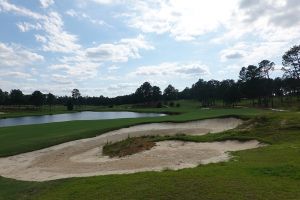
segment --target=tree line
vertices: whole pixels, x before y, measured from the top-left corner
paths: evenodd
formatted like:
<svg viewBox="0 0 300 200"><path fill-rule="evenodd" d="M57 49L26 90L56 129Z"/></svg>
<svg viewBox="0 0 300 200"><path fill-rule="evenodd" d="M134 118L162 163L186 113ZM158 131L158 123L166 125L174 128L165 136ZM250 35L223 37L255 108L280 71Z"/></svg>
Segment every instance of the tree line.
<svg viewBox="0 0 300 200"><path fill-rule="evenodd" d="M101 96L97 97L81 96L79 89L73 89L70 96L56 96L50 93L45 95L39 91L35 91L29 95L24 95L20 89L14 89L9 92L5 92L0 89L0 105L33 105L37 107L44 105L49 105L50 107L55 104L65 105L72 110L74 105L96 105L109 106L125 104L133 104L145 106L161 106L163 102L173 101L179 99L195 99L200 101L203 106L215 106L217 101L221 101L225 105L235 105L243 99L247 99L251 100L253 105L268 107L272 107L273 103L274 97L279 97L283 102L283 97L290 96L295 96L300 99L300 45L293 47L282 56L283 76L274 79L270 78L270 74L274 69L275 63L266 59L255 65L250 65L246 67L242 67L239 73L239 78L237 81L230 79L221 81L215 80L211 80L207 81L200 79L190 87L185 88L184 90L180 91L171 85L167 86L163 91L157 86L153 86L148 82L143 83L135 92L131 94L112 98Z"/></svg>

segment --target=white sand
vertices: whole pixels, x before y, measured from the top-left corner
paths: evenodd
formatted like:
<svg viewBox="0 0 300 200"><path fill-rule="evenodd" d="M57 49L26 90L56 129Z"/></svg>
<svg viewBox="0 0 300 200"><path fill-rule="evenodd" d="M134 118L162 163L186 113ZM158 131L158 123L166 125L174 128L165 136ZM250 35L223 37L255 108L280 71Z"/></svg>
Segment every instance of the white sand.
<svg viewBox="0 0 300 200"><path fill-rule="evenodd" d="M143 171L158 171L166 168L175 169L181 169L214 162L227 161L230 157L227 151L235 151L254 148L261 146L257 141L241 142L234 141L203 143L199 143L172 141L158 142L156 146L150 150L129 156L118 158L111 158L102 155L102 147L107 142L114 142L126 139L128 135L132 136L155 135L174 135L179 133L199 135L218 132L234 128L243 122L233 118L225 119L214 119L183 123L159 123L140 125L109 132L97 137L69 142L44 149L5 158L0 158L0 176L21 180L32 181L45 181L73 177L84 177L97 175L114 174L133 173Z"/></svg>

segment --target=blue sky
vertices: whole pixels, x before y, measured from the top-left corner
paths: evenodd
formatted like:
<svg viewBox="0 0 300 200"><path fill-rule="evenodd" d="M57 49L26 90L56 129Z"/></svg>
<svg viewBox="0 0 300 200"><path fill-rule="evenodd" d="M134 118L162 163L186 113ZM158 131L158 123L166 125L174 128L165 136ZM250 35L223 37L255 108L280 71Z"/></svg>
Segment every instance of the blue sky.
<svg viewBox="0 0 300 200"><path fill-rule="evenodd" d="M0 39L0 88L7 91L18 88L29 94L37 89L45 93L51 92L58 95L69 95L72 88L78 88L83 95L100 96L114 96L132 93L140 85L146 81L159 86L163 89L170 83L180 90L190 86L200 78L207 80L212 79L237 79L240 68L252 64L256 64L263 59L273 60L278 65L272 76L281 76L281 57L291 46L296 45L300 38L300 4L298 0L228 0L224 1L214 0L205 1L187 0L85 0L0 0L0 20L1 24Z"/></svg>

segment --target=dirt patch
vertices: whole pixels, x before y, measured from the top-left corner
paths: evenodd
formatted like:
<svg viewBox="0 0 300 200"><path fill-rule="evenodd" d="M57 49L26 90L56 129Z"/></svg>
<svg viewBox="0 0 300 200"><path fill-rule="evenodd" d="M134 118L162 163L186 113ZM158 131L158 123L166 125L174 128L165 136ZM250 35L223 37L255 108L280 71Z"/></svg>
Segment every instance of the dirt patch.
<svg viewBox="0 0 300 200"><path fill-rule="evenodd" d="M110 143L103 146L103 155L106 155L112 158L113 157L122 157L135 154L138 153L148 150L155 146L155 142L151 141L149 138L143 137L137 137L133 138L128 138L125 140L118 142L114 143Z"/></svg>
<svg viewBox="0 0 300 200"><path fill-rule="evenodd" d="M171 141L159 142L150 150L132 155L119 158L111 158L102 154L102 147L108 142L115 142L123 140L129 137L136 137L154 135L171 135L182 134L203 135L209 133L214 133L234 128L243 122L241 120L233 118L225 119L214 119L183 123L158 123L135 126L112 131L94 138L84 139L70 142L44 149L36 151L0 159L0 176L21 180L32 181L45 181L73 177L83 177L108 174L114 174L133 173L143 171L159 171L166 168L175 169L179 169L198 166L196 165L228 160L230 157L227 152L254 148L261 146L257 141L252 141L243 143L235 141L204 143L198 143Z"/></svg>

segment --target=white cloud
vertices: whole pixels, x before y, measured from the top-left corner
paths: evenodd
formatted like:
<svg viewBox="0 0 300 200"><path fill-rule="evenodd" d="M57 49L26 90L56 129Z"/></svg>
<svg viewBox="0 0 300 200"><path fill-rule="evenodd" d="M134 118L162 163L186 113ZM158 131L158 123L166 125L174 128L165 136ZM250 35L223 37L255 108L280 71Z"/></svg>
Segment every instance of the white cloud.
<svg viewBox="0 0 300 200"><path fill-rule="evenodd" d="M126 82L120 82L122 83L118 83L108 84L104 86L95 88L93 90L94 93L110 97L113 97L123 95L127 95L133 93L139 85L138 83ZM91 91L91 88L90 89Z"/></svg>
<svg viewBox="0 0 300 200"><path fill-rule="evenodd" d="M241 67L252 64L257 65L257 63L264 59L268 59L276 62L276 64L280 65L281 56L292 46L299 43L300 37L300 18L298 14L300 11L300 6L299 1L295 0L241 0L230 19L224 25L226 32L219 37L211 41L223 44L226 43L228 47L220 52L221 61L231 65L233 63ZM280 76L279 70L276 75Z"/></svg>
<svg viewBox="0 0 300 200"><path fill-rule="evenodd" d="M46 33L41 37L36 37L37 41L42 42L44 51L56 52L69 53L73 52L79 49L81 45L77 43L78 39L76 35L71 34L64 30L64 23L60 15L56 12L51 12L47 15L43 15L32 11L26 8L21 7L10 3L6 0L2 0L4 1L0 1L0 8L7 12L11 12L28 17L34 19L38 21L38 28L43 30ZM36 27L29 24L29 23L24 26L24 23L19 25L20 31L27 31Z"/></svg>
<svg viewBox="0 0 300 200"><path fill-rule="evenodd" d="M54 0L40 0L40 3L43 8L47 8L51 5L55 3Z"/></svg>
<svg viewBox="0 0 300 200"><path fill-rule="evenodd" d="M47 38L41 35L37 34L35 36L36 41L43 43L46 43L47 42Z"/></svg>
<svg viewBox="0 0 300 200"><path fill-rule="evenodd" d="M190 63L186 64L180 63L173 62L175 63L162 63L158 65L146 66L139 67L130 75L137 76L147 76L151 77L156 76L167 77L182 76L186 77L191 76L195 76L208 75L209 71L208 67L202 64L198 63Z"/></svg>
<svg viewBox="0 0 300 200"><path fill-rule="evenodd" d="M107 89L109 90L107 91L111 91L112 90L116 92L116 91L119 92L120 90L129 89L135 89L139 86L135 83L120 83L116 84L113 84L109 85Z"/></svg>
<svg viewBox="0 0 300 200"><path fill-rule="evenodd" d="M184 1L180 0L147 0L145 1L133 1L131 7L133 14L125 13L130 16L129 18L129 25L145 32L153 32L159 34L168 33L177 40L187 40L185 41L193 40L202 35L216 30L221 26L223 22L229 19L233 10L235 7L235 0L220 1L218 0L203 1L187 0Z"/></svg>
<svg viewBox="0 0 300 200"><path fill-rule="evenodd" d="M143 36L140 35L135 38L131 38L121 39L120 41L113 44L102 44L96 47L84 49L82 48L69 56L64 56L61 60L60 58L60 63L50 66L50 69L63 71L69 76L75 77L81 80L92 78L95 78L98 74L98 70L101 65L105 62L127 62L130 58L135 59L140 58L140 50L142 49L149 50L154 48L145 40Z"/></svg>
<svg viewBox="0 0 300 200"><path fill-rule="evenodd" d="M111 65L113 66L109 66L108 69L109 72L112 72L117 70L121 68L119 66Z"/></svg>
<svg viewBox="0 0 300 200"><path fill-rule="evenodd" d="M78 40L77 36L69 33L64 30L64 23L61 18L61 17L58 13L54 12L50 12L48 17L47 18L44 22L43 26L46 33L45 38L47 39L47 43L43 45L43 49L46 51L58 52L67 53L71 53L80 49L81 45L80 46L77 42Z"/></svg>
<svg viewBox="0 0 300 200"><path fill-rule="evenodd" d="M90 0L92 1L99 4L114 4L124 2L123 0Z"/></svg>
<svg viewBox="0 0 300 200"><path fill-rule="evenodd" d="M91 23L93 24L100 25L108 25L107 23L102 20L100 20L94 19L87 14L83 12L76 11L73 9L69 9L71 10L67 10L65 13L70 16L73 17L77 18L81 20L81 19L85 19Z"/></svg>
<svg viewBox="0 0 300 200"><path fill-rule="evenodd" d="M215 42L224 42L230 40L236 40L243 39L244 36L251 35L259 38L265 42L275 42L281 41L292 42L299 39L300 37L299 33L300 29L300 18L298 14L300 11L300 6L299 1L295 0L255 0L257 1L249 0L243 0L239 2L239 7L235 9L232 16L224 25L227 30L225 34L218 38L214 39Z"/></svg>
<svg viewBox="0 0 300 200"><path fill-rule="evenodd" d="M39 62L44 60L44 57L40 55L22 47L14 44L10 45L5 44L0 42L0 67L19 67L31 65L35 63L35 62Z"/></svg>
<svg viewBox="0 0 300 200"><path fill-rule="evenodd" d="M256 65L258 63L262 60L267 59L271 60L278 55L282 55L286 49L286 43L284 42L255 42L257 43L251 42L240 42L238 43L237 43L233 46L229 48L225 49L221 52L221 61L226 62L235 59L235 63L240 65L242 66L240 67L249 65L254 64Z"/></svg>
<svg viewBox="0 0 300 200"><path fill-rule="evenodd" d="M53 74L51 78L52 81L60 85L72 85L74 84L72 80L69 80L71 79L67 76L59 74Z"/></svg>
<svg viewBox="0 0 300 200"><path fill-rule="evenodd" d="M26 78L30 78L32 77L31 74L26 73L22 72L18 72L16 71L14 72L2 72L0 75L1 76L6 76L11 77L22 78L22 79Z"/></svg>
<svg viewBox="0 0 300 200"><path fill-rule="evenodd" d="M1 0L0 3L0 8L2 11L11 12L17 13L17 14L29 17L36 19L43 19L46 18L42 15L38 13L33 12L30 10L26 8L17 6L13 4L9 3L9 1L7 0Z"/></svg>
<svg viewBox="0 0 300 200"><path fill-rule="evenodd" d="M50 69L57 71L60 71L65 72L68 77L72 77L72 78L80 80L84 80L96 77L98 74L98 69L101 65L101 63L92 62L85 58L78 55L74 55L76 56L64 57L63 60L62 58L60 63L50 66Z"/></svg>
<svg viewBox="0 0 300 200"><path fill-rule="evenodd" d="M129 58L134 58L132 59L141 58L139 50L151 50L155 48L149 43L149 42L145 40L144 36L140 35L136 38L132 38L122 39L118 42L113 44L102 44L96 47L86 49L85 53L87 58L88 58L96 62L110 61L113 62L127 62Z"/></svg>
<svg viewBox="0 0 300 200"><path fill-rule="evenodd" d="M37 24L33 24L26 22L20 22L22 23L17 23L17 26L21 32L27 32L31 30L40 30L42 29L42 25L38 23Z"/></svg>
<svg viewBox="0 0 300 200"><path fill-rule="evenodd" d="M242 51L228 50L226 51L227 50L223 51L224 53L222 56L222 60L225 61L223 60L236 59L240 59L244 57L244 52Z"/></svg>

